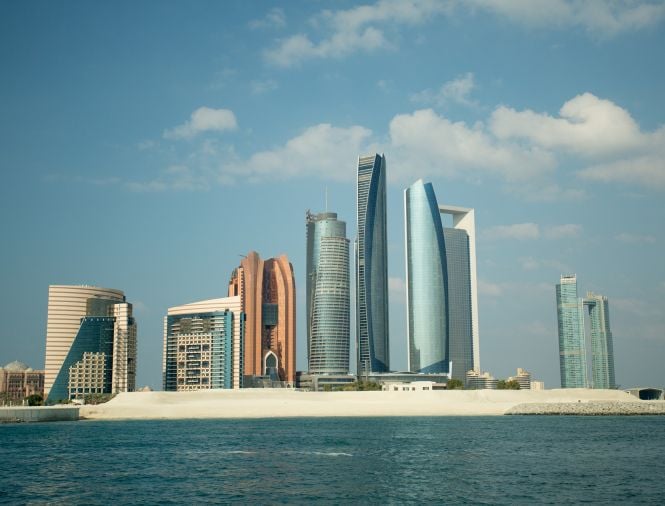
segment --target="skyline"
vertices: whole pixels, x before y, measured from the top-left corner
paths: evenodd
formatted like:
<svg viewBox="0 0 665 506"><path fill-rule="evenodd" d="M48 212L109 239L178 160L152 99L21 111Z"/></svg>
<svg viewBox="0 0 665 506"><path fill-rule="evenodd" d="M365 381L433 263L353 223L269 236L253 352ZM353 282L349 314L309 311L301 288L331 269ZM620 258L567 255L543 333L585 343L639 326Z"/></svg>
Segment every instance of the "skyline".
<svg viewBox="0 0 665 506"><path fill-rule="evenodd" d="M304 210L322 209L327 186L331 211L348 224L347 237L355 237L355 163L359 154L384 152L388 161L387 194L391 369L406 370L406 321L402 190L421 177L431 181L447 202L462 203L476 209L481 365L499 379L523 367L551 388L559 383L554 286L562 273L578 273L586 288L611 299L616 379L623 386L665 383L660 365L665 357L665 269L660 258L664 220L665 73L659 48L665 46L663 3L589 4L558 1L531 8L508 1L497 7L473 1L474 9L457 2L382 3L230 3L103 5L72 2L63 7L44 3L2 5L0 63L7 78L0 83L1 195L3 238L1 277L4 281L0 351L4 364L17 359L39 369L44 363L48 285L84 284L122 289L133 304L138 327L138 385L161 386L162 319L168 308L189 301L225 297L228 279L241 254L254 249L266 258L286 253L294 265L297 289L297 370L306 369Z"/></svg>

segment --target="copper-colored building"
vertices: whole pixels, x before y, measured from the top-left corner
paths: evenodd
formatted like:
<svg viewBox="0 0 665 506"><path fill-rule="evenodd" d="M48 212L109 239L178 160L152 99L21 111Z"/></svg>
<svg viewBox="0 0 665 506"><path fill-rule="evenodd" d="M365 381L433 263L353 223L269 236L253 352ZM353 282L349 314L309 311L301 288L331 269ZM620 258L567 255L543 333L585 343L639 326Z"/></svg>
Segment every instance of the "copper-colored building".
<svg viewBox="0 0 665 506"><path fill-rule="evenodd" d="M295 283L292 265L286 255L265 260L261 259L258 253L251 251L241 262L240 266L233 271L229 284L229 296L240 296L242 308L245 314L244 371L245 376L273 376L277 373L279 380L291 383L295 383Z"/></svg>

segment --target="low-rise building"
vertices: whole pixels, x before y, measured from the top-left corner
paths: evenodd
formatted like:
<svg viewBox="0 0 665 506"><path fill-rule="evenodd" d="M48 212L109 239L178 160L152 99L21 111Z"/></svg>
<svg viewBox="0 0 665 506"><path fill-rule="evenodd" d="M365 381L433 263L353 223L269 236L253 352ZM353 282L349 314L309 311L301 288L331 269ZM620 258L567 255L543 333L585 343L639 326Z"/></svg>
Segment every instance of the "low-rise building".
<svg viewBox="0 0 665 506"><path fill-rule="evenodd" d="M496 389L497 387L498 380L492 376L489 372L482 372L475 370L471 370L466 373L466 389Z"/></svg>
<svg viewBox="0 0 665 506"><path fill-rule="evenodd" d="M516 381L519 385L521 390L531 390L531 374L527 371L521 368L517 368L517 375L509 377L506 381Z"/></svg>
<svg viewBox="0 0 665 506"><path fill-rule="evenodd" d="M21 362L15 361L8 364L4 367L0 368L0 404L4 403L13 404L21 404L25 398L33 394L44 395L44 376L45 374L43 370L34 370Z"/></svg>

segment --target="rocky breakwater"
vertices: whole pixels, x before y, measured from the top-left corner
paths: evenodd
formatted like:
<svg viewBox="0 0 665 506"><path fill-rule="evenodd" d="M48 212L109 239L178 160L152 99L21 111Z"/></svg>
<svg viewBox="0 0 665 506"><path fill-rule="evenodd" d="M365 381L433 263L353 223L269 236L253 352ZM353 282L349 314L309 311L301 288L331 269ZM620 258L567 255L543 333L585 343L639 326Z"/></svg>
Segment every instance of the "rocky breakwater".
<svg viewBox="0 0 665 506"><path fill-rule="evenodd" d="M524 403L516 405L506 411L505 415L565 415L588 416L622 416L645 415L665 415L665 401L603 401L587 400L589 401L568 402Z"/></svg>

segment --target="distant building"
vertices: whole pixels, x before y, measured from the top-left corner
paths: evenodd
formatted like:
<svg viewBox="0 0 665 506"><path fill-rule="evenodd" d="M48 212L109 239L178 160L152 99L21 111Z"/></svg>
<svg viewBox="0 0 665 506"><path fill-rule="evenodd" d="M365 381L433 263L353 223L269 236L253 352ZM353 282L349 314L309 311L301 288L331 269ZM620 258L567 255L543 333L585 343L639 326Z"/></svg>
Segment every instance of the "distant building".
<svg viewBox="0 0 665 506"><path fill-rule="evenodd" d="M482 372L474 370L469 370L466 374L466 389L497 389L498 380L492 376L489 372Z"/></svg>
<svg viewBox="0 0 665 506"><path fill-rule="evenodd" d="M616 389L614 364L613 343L612 333L610 328L609 309L608 298L589 291L583 300L583 304L588 310L590 322L591 340L592 362L592 388Z"/></svg>
<svg viewBox="0 0 665 506"><path fill-rule="evenodd" d="M252 251L241 261L240 266L233 271L229 283L229 297L239 297L241 310L245 315L243 365L246 382L245 386L251 386L254 378L285 382L291 385L295 384L296 346L296 290L293 267L285 255L263 261L256 252Z"/></svg>
<svg viewBox="0 0 665 506"><path fill-rule="evenodd" d="M382 391L403 392L429 391L438 390L445 390L445 384L441 383L441 384L430 381L416 381L409 383L387 383L382 386Z"/></svg>
<svg viewBox="0 0 665 506"><path fill-rule="evenodd" d="M527 371L518 367L516 376L507 377L507 381L516 381L519 385L521 390L531 390L531 374Z"/></svg>
<svg viewBox="0 0 665 506"><path fill-rule="evenodd" d="M312 214L308 211L306 217L307 243L306 274L306 311L308 366L308 374L345 375L349 373L350 335L350 290L349 267L349 241L346 237L346 223L337 219L337 214L329 212Z"/></svg>
<svg viewBox="0 0 665 506"><path fill-rule="evenodd" d="M205 389L240 389L243 385L243 353L245 318L241 308L240 296L201 301L170 308L164 322L163 387L165 391L185 391Z"/></svg>
<svg viewBox="0 0 665 506"><path fill-rule="evenodd" d="M100 393L115 393L135 390L136 373L136 323L132 314L132 305L126 301L124 293L119 290L87 286L51 285L49 289L45 371L45 395L50 401L78 398L92 391Z"/></svg>
<svg viewBox="0 0 665 506"><path fill-rule="evenodd" d="M466 371L479 369L479 343L474 210L465 208L438 204L432 185L419 180L404 191L406 250L407 303L407 331L409 343L409 369L415 372L449 372L452 378L465 381ZM441 215L452 215L453 227L444 227Z"/></svg>
<svg viewBox="0 0 665 506"><path fill-rule="evenodd" d="M36 394L43 396L44 392L44 370L34 370L22 362L14 361L0 368L0 405L6 402L12 404L19 404L28 396Z"/></svg>
<svg viewBox="0 0 665 506"><path fill-rule="evenodd" d="M387 244L386 161L385 156L377 154L359 157L357 171L357 237L355 245L356 295L357 372L359 376L368 373L382 373L390 371L389 342Z"/></svg>
<svg viewBox="0 0 665 506"><path fill-rule="evenodd" d="M584 332L584 320L582 299L578 298L576 275L561 276L560 283L556 285L557 318L558 322L559 351L561 383L561 388L584 388L588 386L586 368L586 352Z"/></svg>
<svg viewBox="0 0 665 506"><path fill-rule="evenodd" d="M531 380L530 386L530 390L545 390L544 382L542 381Z"/></svg>

